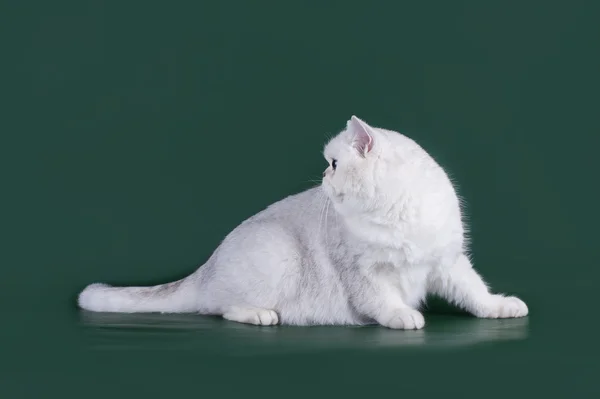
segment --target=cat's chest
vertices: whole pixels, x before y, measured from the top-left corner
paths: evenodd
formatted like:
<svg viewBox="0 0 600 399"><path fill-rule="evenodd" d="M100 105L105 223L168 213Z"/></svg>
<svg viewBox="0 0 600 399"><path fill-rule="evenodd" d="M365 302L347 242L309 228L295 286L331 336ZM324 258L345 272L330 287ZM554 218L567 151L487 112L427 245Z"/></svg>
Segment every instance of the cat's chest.
<svg viewBox="0 0 600 399"><path fill-rule="evenodd" d="M363 224L350 227L341 238L350 251L370 260L370 263L387 262L398 265L413 264L429 264L434 263L446 253L459 251L462 247L462 235L460 229L453 229L448 226L438 226L400 222L392 226L376 226Z"/></svg>
<svg viewBox="0 0 600 399"><path fill-rule="evenodd" d="M354 253L354 259L362 266L367 267L380 264L393 265L395 269L401 270L405 270L413 268L417 266L433 266L437 258L434 252L427 248L422 248L412 243L407 243L398 247L380 247L369 245L358 245L351 248Z"/></svg>
<svg viewBox="0 0 600 399"><path fill-rule="evenodd" d="M445 246L439 244L425 236L416 234L391 234L382 234L375 240L365 240L358 237L349 238L344 244L351 257L352 257L364 265L383 264L392 264L399 267L415 265L433 265L440 256L440 254L446 250Z"/></svg>

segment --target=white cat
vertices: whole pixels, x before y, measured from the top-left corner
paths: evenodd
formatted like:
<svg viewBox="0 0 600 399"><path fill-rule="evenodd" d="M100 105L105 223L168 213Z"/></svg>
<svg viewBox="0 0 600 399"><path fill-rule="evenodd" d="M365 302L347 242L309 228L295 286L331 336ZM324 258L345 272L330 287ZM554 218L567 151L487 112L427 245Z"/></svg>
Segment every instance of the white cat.
<svg viewBox="0 0 600 399"><path fill-rule="evenodd" d="M260 325L360 325L377 323L393 329L419 329L425 326L424 318L418 309L428 293L435 294L481 318L523 317L529 313L526 304L516 297L491 294L468 258L459 199L447 174L418 144L397 132L373 127L353 115L345 129L325 146L324 155L329 164L323 175L322 185L285 198L245 221L230 233L202 267L183 280L152 287L113 287L102 284L93 284L84 289L78 300L81 308L101 312L137 312L194 313L220 315L229 320Z"/></svg>

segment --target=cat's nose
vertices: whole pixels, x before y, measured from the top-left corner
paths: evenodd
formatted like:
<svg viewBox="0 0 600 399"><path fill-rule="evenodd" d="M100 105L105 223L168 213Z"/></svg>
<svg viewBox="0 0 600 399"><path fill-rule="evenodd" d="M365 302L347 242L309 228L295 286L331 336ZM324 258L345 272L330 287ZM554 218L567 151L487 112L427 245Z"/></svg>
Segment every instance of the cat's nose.
<svg viewBox="0 0 600 399"><path fill-rule="evenodd" d="M323 172L323 177L327 176L326 175L326 171Z"/></svg>

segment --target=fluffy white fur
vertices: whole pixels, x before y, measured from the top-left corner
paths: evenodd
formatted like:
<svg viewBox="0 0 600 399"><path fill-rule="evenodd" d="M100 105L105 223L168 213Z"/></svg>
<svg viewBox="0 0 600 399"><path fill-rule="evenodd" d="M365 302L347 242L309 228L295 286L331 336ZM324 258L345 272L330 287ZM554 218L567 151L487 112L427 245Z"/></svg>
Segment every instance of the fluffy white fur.
<svg viewBox="0 0 600 399"><path fill-rule="evenodd" d="M452 183L442 168L414 141L396 132L373 127L353 115L342 132L325 145L324 156L329 163L320 186L283 199L243 222L228 235L204 265L185 279L153 287L113 287L101 284L91 284L79 296L80 308L101 312L196 312L202 314L221 315L227 320L258 325L359 325L376 323L393 329L421 329L426 322L418 309L428 293L435 294L479 317L486 318L522 317L529 313L526 304L518 298L492 294L472 266L467 253L460 203Z"/></svg>

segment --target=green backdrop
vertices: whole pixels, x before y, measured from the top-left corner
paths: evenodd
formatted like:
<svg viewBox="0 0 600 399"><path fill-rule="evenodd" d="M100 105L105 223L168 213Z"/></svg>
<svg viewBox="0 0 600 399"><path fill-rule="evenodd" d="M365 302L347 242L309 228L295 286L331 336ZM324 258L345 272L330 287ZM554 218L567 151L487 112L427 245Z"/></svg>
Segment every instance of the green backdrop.
<svg viewBox="0 0 600 399"><path fill-rule="evenodd" d="M597 285L600 278L597 233L600 59L598 50L600 3L592 1L396 1L284 1L125 2L127 1L6 1L0 6L2 51L1 132L2 214L0 360L0 394L1 398L94 397L320 397L457 393L464 397L591 397L598 393ZM338 132L353 113L372 124L400 131L420 142L453 176L467 204L475 264L495 290L520 295L530 306L530 318L515 320L477 320L433 303L425 331L401 332L378 328L258 328L197 316L123 315L84 314L75 307L76 294L88 283L149 284L169 281L194 271L236 224L282 197L310 187L326 165L320 153L327 137Z"/></svg>

